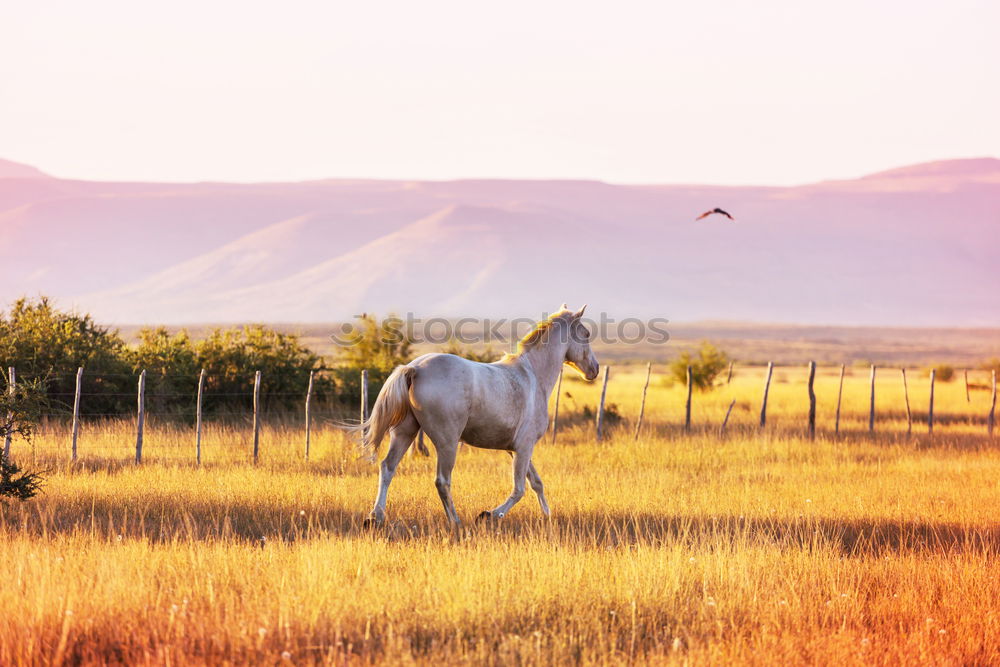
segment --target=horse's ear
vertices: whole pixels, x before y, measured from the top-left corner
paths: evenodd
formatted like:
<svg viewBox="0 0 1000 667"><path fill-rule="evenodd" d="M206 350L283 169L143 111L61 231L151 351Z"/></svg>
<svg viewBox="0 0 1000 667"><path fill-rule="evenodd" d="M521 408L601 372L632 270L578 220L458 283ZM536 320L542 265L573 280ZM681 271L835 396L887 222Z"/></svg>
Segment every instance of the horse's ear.
<svg viewBox="0 0 1000 667"><path fill-rule="evenodd" d="M568 306L565 302L561 305L560 309L561 311L565 311L568 310Z"/></svg>
<svg viewBox="0 0 1000 667"><path fill-rule="evenodd" d="M585 305L581 307L578 311L573 314L573 319L578 319L582 317L587 306Z"/></svg>

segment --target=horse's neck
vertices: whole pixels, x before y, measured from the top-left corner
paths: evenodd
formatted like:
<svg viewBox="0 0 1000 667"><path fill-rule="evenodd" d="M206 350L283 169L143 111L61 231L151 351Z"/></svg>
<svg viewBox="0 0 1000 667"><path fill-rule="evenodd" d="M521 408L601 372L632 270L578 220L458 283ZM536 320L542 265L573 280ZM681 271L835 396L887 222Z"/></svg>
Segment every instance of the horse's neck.
<svg viewBox="0 0 1000 667"><path fill-rule="evenodd" d="M552 342L550 343L542 344L522 352L520 356L528 361L529 365L546 397L550 395L561 371L566 352L564 343Z"/></svg>

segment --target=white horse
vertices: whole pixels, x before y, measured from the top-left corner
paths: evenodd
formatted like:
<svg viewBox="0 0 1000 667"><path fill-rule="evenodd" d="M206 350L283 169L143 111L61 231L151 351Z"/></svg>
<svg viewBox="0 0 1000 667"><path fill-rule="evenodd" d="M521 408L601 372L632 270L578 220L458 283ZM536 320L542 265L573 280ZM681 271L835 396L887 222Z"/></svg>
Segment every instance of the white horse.
<svg viewBox="0 0 1000 667"><path fill-rule="evenodd" d="M573 313L563 305L560 311L538 324L518 345L517 353L490 364L471 361L451 354L426 354L393 371L380 391L369 419L358 427L362 430L364 447L374 455L387 431L391 434L389 451L381 463L377 498L366 525L383 524L389 486L398 465L420 428L429 436L437 452L436 486L449 521L461 524L451 496L451 477L460 440L475 447L509 451L513 457L513 490L507 500L493 510L480 513L479 518L503 518L524 495L526 478L537 494L543 515L550 515L541 480L531 461L534 447L548 427L548 399L565 362L591 381L598 376L599 366L589 345L589 332L581 321L585 307Z"/></svg>

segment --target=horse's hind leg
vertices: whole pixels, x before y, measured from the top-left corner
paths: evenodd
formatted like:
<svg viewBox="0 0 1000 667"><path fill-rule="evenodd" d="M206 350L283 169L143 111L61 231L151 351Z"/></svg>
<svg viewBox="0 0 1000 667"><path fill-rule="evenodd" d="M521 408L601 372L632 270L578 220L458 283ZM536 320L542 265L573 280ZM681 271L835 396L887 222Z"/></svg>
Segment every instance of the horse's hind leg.
<svg viewBox="0 0 1000 667"><path fill-rule="evenodd" d="M413 440L419 427L414 417L411 413L392 429L388 451L380 466L379 485L377 497L369 519L364 523L380 525L384 522L388 490L397 467Z"/></svg>
<svg viewBox="0 0 1000 667"><path fill-rule="evenodd" d="M433 419L426 413L418 413L422 427L436 451L437 465L435 484L445 512L449 521L456 526L462 524L455 508L451 492L451 477L456 460L460 431L446 423L440 423L448 420Z"/></svg>
<svg viewBox="0 0 1000 667"><path fill-rule="evenodd" d="M417 453L423 456L429 457L430 453L424 441L425 432L421 429L419 429L413 446L409 451L410 455Z"/></svg>
<svg viewBox="0 0 1000 667"><path fill-rule="evenodd" d="M457 448L457 441L450 445L438 446L432 436L437 452L437 472L435 483L447 517L456 526L461 523L454 506L451 490L451 477L456 458Z"/></svg>

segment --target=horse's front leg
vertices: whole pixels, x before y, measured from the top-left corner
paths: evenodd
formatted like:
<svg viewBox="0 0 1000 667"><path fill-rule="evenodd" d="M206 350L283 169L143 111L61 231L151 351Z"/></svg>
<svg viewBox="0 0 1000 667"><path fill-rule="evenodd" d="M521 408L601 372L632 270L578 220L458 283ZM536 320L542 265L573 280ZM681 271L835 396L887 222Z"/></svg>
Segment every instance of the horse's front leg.
<svg viewBox="0 0 1000 667"><path fill-rule="evenodd" d="M535 492L539 502L540 508L544 516L550 517L550 509L544 494L544 486L540 476L532 461L528 465L526 477L529 484ZM484 512L480 516L488 515L488 512ZM514 452L509 452L513 459Z"/></svg>
<svg viewBox="0 0 1000 667"><path fill-rule="evenodd" d="M533 445L522 450L516 449L513 455L513 488L512 492L506 501L492 510L482 512L478 518L483 519L493 518L498 519L503 518L523 496L525 492L525 484L528 471L531 464Z"/></svg>
<svg viewBox="0 0 1000 667"><path fill-rule="evenodd" d="M528 462L527 477L529 483L537 495L541 510L544 516L550 516L550 510L544 494L544 488L543 483L539 475L532 462Z"/></svg>

